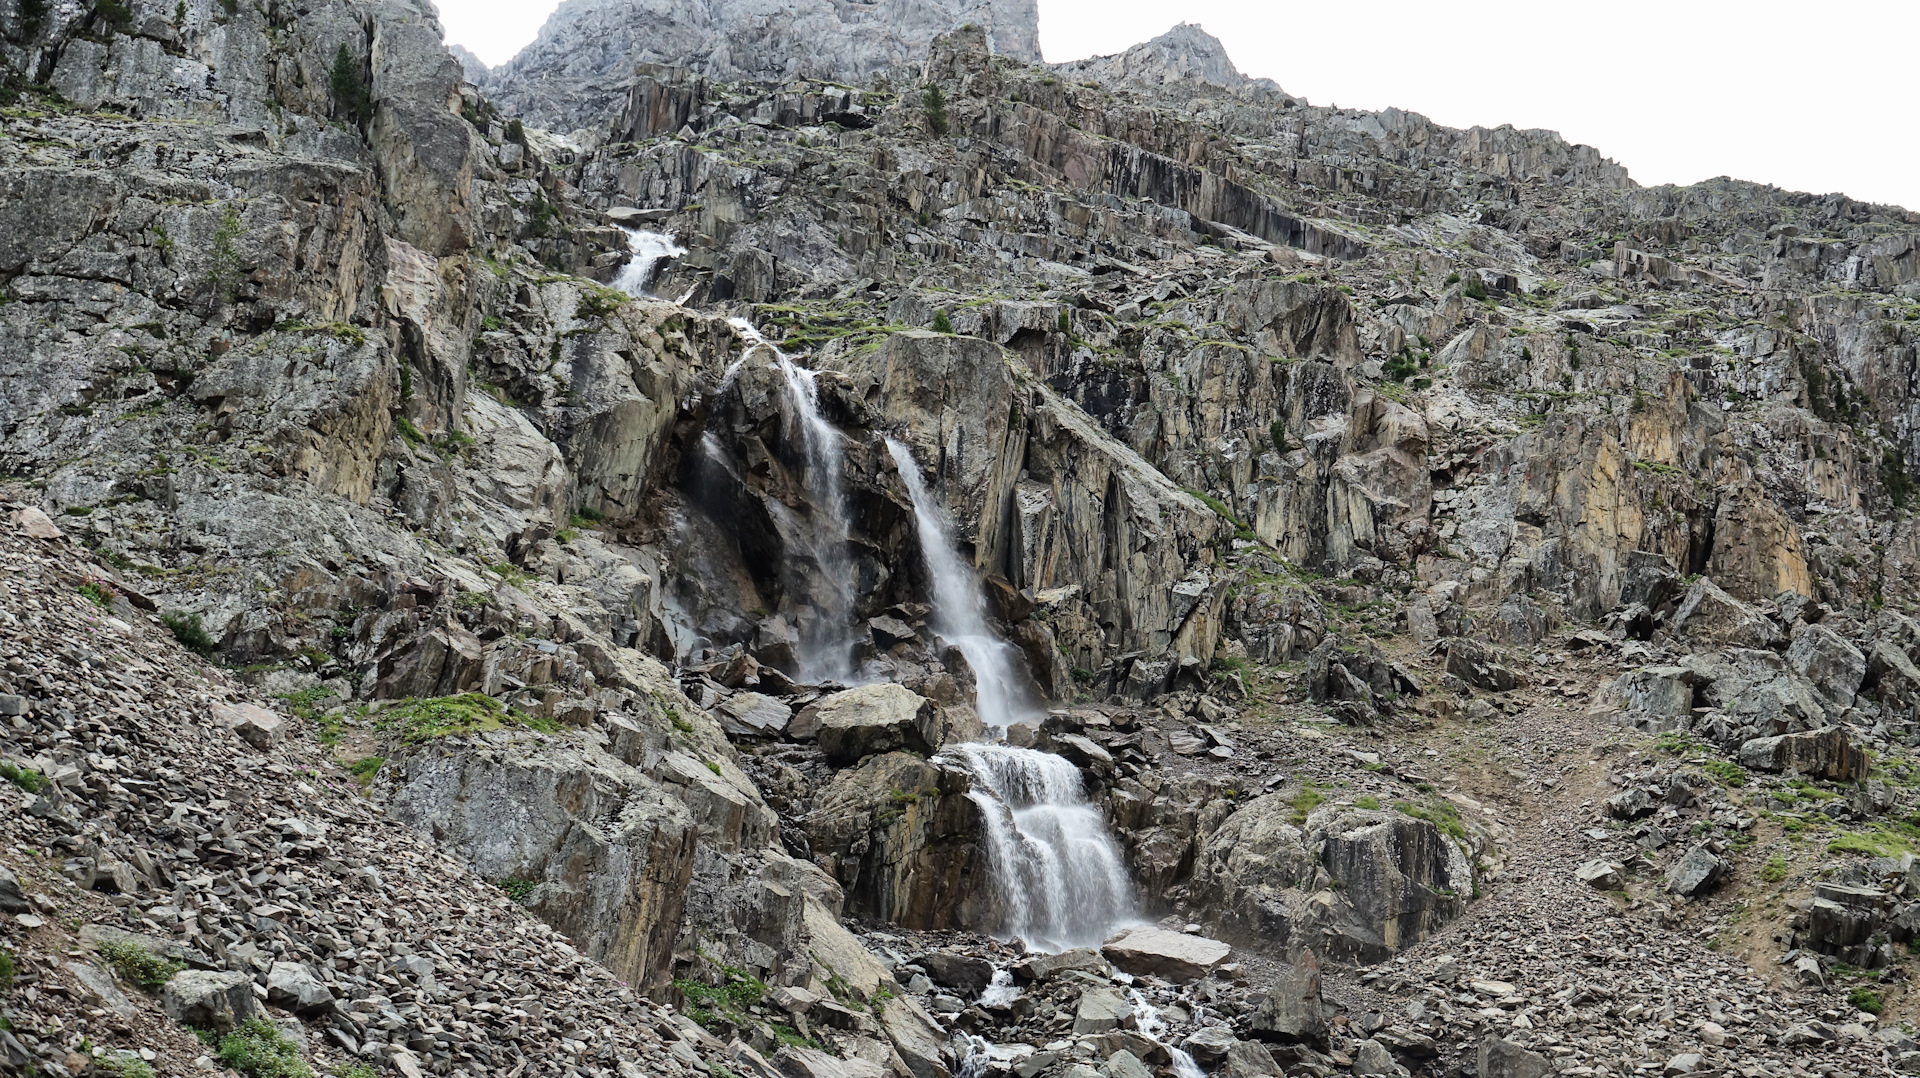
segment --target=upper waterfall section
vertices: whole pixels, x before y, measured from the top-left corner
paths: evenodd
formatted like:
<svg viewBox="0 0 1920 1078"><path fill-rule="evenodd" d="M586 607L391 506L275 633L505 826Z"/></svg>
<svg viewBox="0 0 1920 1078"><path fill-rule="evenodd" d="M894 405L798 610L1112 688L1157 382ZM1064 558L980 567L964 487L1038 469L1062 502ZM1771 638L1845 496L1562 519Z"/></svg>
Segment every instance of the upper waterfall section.
<svg viewBox="0 0 1920 1078"><path fill-rule="evenodd" d="M1037 0L881 0L872 4L839 0L567 0L548 21L533 44L488 76L487 91L506 113L559 132L603 123L625 103L628 80L640 64L671 64L723 81L778 81L797 77L855 79L924 59L935 36L968 24L984 29L992 52L1025 62L1040 62Z"/></svg>

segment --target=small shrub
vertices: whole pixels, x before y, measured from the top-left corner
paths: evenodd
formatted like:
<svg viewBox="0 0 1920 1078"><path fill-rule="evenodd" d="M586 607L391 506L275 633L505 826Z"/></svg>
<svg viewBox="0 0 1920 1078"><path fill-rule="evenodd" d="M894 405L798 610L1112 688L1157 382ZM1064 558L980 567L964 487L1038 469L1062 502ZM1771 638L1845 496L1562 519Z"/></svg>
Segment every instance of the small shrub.
<svg viewBox="0 0 1920 1078"><path fill-rule="evenodd" d="M1864 986L1853 989L1848 996L1848 1002L1858 1010L1877 1015L1882 1012L1884 1005L1882 998L1877 990Z"/></svg>
<svg viewBox="0 0 1920 1078"><path fill-rule="evenodd" d="M1484 301L1490 298L1484 283L1477 273L1467 278L1467 282L1463 290L1463 295L1467 298L1479 301Z"/></svg>
<svg viewBox="0 0 1920 1078"><path fill-rule="evenodd" d="M944 137L949 131L949 122L944 95L938 85L930 83L924 90L921 101L923 113L929 129L934 135Z"/></svg>
<svg viewBox="0 0 1920 1078"><path fill-rule="evenodd" d="M124 28L130 25L133 19L133 13L125 0L96 0L94 12L116 28Z"/></svg>
<svg viewBox="0 0 1920 1078"><path fill-rule="evenodd" d="M24 39L31 40L37 36L44 22L48 9L47 0L20 0L19 11Z"/></svg>
<svg viewBox="0 0 1920 1078"><path fill-rule="evenodd" d="M252 1017L221 1040L217 1054L220 1061L248 1078L312 1078L312 1070L300 1056L298 1047L265 1020Z"/></svg>
<svg viewBox="0 0 1920 1078"><path fill-rule="evenodd" d="M1778 882L1785 879L1789 873L1789 864L1783 855L1776 854L1771 856L1762 868L1760 874L1763 880L1770 882Z"/></svg>
<svg viewBox="0 0 1920 1078"><path fill-rule="evenodd" d="M1395 382L1404 382L1415 374L1419 369L1417 363L1410 354L1404 353L1391 357L1384 367L1384 373Z"/></svg>
<svg viewBox="0 0 1920 1078"><path fill-rule="evenodd" d="M16 766L10 763L0 762L0 777L11 783L27 793L36 794L42 791L46 785L45 776L35 770Z"/></svg>
<svg viewBox="0 0 1920 1078"><path fill-rule="evenodd" d="M244 232L243 221L237 208L229 203L215 232L210 259L209 283L220 302L232 302L241 276L242 265L235 242Z"/></svg>
<svg viewBox="0 0 1920 1078"><path fill-rule="evenodd" d="M1709 760L1701 764L1702 769L1724 786L1733 787L1742 787L1746 784L1748 776L1745 770L1738 765L1726 760Z"/></svg>
<svg viewBox="0 0 1920 1078"><path fill-rule="evenodd" d="M498 885L514 903L524 905L526 900L539 885L539 881L519 878L509 878L498 881Z"/></svg>
<svg viewBox="0 0 1920 1078"><path fill-rule="evenodd" d="M98 1072L118 1078L157 1078L156 1073L150 1064L131 1052L119 1052L100 1057L95 1061L94 1068Z"/></svg>
<svg viewBox="0 0 1920 1078"><path fill-rule="evenodd" d="M676 979L672 983L685 999L688 1016L701 1025L709 1025L716 1017L736 1022L743 1020L748 1009L761 1002L767 991L765 983L738 969L722 966L723 984L716 986L688 979Z"/></svg>
<svg viewBox="0 0 1920 1078"><path fill-rule="evenodd" d="M1289 450L1285 421L1277 419L1270 424L1269 430L1270 438L1277 453L1286 454Z"/></svg>
<svg viewBox="0 0 1920 1078"><path fill-rule="evenodd" d="M337 113L341 118L354 125L361 125L371 118L373 110L371 90L367 79L362 73L360 65L344 42L338 48L330 73L330 85Z"/></svg>
<svg viewBox="0 0 1920 1078"><path fill-rule="evenodd" d="M378 756L372 756L355 761L348 768L349 772L353 775L363 788L370 785L374 777L384 765L386 758Z"/></svg>
<svg viewBox="0 0 1920 1078"><path fill-rule="evenodd" d="M97 946L98 953L110 964L121 979L140 988L150 994L157 994L172 976L185 968L184 964L168 960L152 954L139 944L119 941L104 941Z"/></svg>
<svg viewBox="0 0 1920 1078"><path fill-rule="evenodd" d="M4 949L0 949L0 993L10 992L17 970L17 960L12 952Z"/></svg>
<svg viewBox="0 0 1920 1078"><path fill-rule="evenodd" d="M181 645L203 656L211 656L218 644L205 629L201 615L176 611L162 614L162 622Z"/></svg>
<svg viewBox="0 0 1920 1078"><path fill-rule="evenodd" d="M88 579L82 582L77 589L79 594L103 609L110 609L115 592L112 586L106 582L92 579Z"/></svg>
<svg viewBox="0 0 1920 1078"><path fill-rule="evenodd" d="M515 118L508 123L505 130L505 138L510 142L524 145L526 140L524 126L520 118Z"/></svg>
<svg viewBox="0 0 1920 1078"><path fill-rule="evenodd" d="M943 310L936 310L934 314L931 328L938 333L952 335L955 331L947 313Z"/></svg>

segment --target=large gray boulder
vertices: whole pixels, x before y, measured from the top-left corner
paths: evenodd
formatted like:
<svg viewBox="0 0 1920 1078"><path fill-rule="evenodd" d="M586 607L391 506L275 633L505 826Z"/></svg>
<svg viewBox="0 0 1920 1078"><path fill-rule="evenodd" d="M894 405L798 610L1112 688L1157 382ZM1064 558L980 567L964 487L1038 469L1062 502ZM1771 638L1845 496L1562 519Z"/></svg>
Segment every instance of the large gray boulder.
<svg viewBox="0 0 1920 1078"><path fill-rule="evenodd" d="M1479 1078L1545 1078L1554 1072L1551 1062L1547 1057L1528 1050L1496 1036L1488 1036L1480 1045L1477 1055L1477 1070Z"/></svg>
<svg viewBox="0 0 1920 1078"><path fill-rule="evenodd" d="M1667 891L1685 897L1695 897L1712 891L1724 877L1728 867L1726 861L1703 844L1690 849L1669 871L1666 882Z"/></svg>
<svg viewBox="0 0 1920 1078"><path fill-rule="evenodd" d="M1794 638L1785 655L1788 665L1811 683L1816 693L1836 712L1851 707L1867 672L1867 658L1859 649L1823 623L1804 626Z"/></svg>
<svg viewBox="0 0 1920 1078"><path fill-rule="evenodd" d="M1741 745L1739 755L1741 765L1750 769L1774 772L1791 772L1838 781L1854 781L1864 777L1869 764L1865 751L1853 743L1845 729L1840 727L1826 727L1818 730L1753 739Z"/></svg>
<svg viewBox="0 0 1920 1078"><path fill-rule="evenodd" d="M217 971L189 970L174 974L161 989L160 1000L163 1011L176 1022L192 1027L228 1030L254 1016L256 1009L252 978L245 973Z"/></svg>
<svg viewBox="0 0 1920 1078"><path fill-rule="evenodd" d="M284 961L275 961L269 970L267 982L268 1003L301 1015L310 1015L322 1012L333 1003L333 995L326 985L305 966L299 963Z"/></svg>
<svg viewBox="0 0 1920 1078"><path fill-rule="evenodd" d="M1175 932L1153 927L1132 928L1104 944L1102 952L1117 968L1129 974L1154 976L1177 983L1187 983L1199 980L1226 961L1232 948L1224 942L1197 935Z"/></svg>
<svg viewBox="0 0 1920 1078"><path fill-rule="evenodd" d="M1604 684L1597 695L1596 704L1602 708L1612 708L1624 713L1624 718L1640 729L1655 733L1686 728L1692 715L1696 677L1687 667L1672 665L1659 665L1623 673Z"/></svg>
<svg viewBox="0 0 1920 1078"><path fill-rule="evenodd" d="M1767 618L1718 587L1710 578L1702 577L1695 581L1682 600L1673 620L1673 631L1688 639L1713 645L1751 648L1767 648L1779 639L1779 628Z"/></svg>
<svg viewBox="0 0 1920 1078"><path fill-rule="evenodd" d="M1266 998L1259 1006L1250 1024L1253 1035L1260 1040L1286 1044L1302 1044L1323 1049L1327 1038L1326 1002L1323 998L1319 962L1309 950L1279 976Z"/></svg>
<svg viewBox="0 0 1920 1078"><path fill-rule="evenodd" d="M1073 1030L1077 1034L1101 1033L1135 1024L1132 1003L1118 987L1090 987L1083 991L1076 1007Z"/></svg>
<svg viewBox="0 0 1920 1078"><path fill-rule="evenodd" d="M872 755L900 750L927 755L939 746L937 709L928 700L899 685L884 683L861 686L835 693L807 706L793 721L790 731L797 737L815 737L830 759L844 766Z"/></svg>

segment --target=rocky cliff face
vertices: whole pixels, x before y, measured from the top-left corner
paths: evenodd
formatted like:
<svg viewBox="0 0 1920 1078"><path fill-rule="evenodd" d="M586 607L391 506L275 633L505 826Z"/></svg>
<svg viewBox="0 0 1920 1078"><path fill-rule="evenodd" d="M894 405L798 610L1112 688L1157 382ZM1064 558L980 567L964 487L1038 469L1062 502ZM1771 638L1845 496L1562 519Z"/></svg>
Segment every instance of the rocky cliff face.
<svg viewBox="0 0 1920 1078"><path fill-rule="evenodd" d="M1920 328L1920 216L1730 181L1648 190L1598 153L1540 131L1444 129L1412 113L1322 109L1240 76L1194 28L1079 66L1033 67L1032 8L670 9L569 5L523 60L476 88L425 8L396 0L261 7L129 4L1 4L0 462L8 473L0 708L13 846L0 851L6 947L33 993L10 996L0 1066L81 1072L89 1047L148 1048L180 1070L194 1051L173 1022L234 1024L260 1000L322 1067L355 1060L408 1073L485 1073L565 1051L591 1070L803 1076L1522 1073L1636 1062L1668 1071L1909 1064L1901 943L1915 933L1911 783L1920 679L1912 492ZM1041 957L993 937L1010 919L997 829L1031 806L941 749L983 737L984 700L1025 700L1003 738L1071 762L1082 806L1116 838L1139 915L1171 929ZM985 634L1016 649L1007 685L955 636L930 533L974 574ZM550 953L653 999L615 1011L531 977ZM104 931L194 966L146 1003ZM451 944L422 893L393 894L393 876L428 871L472 910ZM323 783L325 816L380 856L333 846L300 808ZM647 276L621 273L641 248L678 251ZM844 52L794 50L837 26Z"/></svg>
<svg viewBox="0 0 1920 1078"><path fill-rule="evenodd" d="M942 0L938 2L825 0L770 5L736 0L567 0L546 23L535 42L489 75L485 86L495 101L509 112L558 131L599 126L620 104L638 65L677 65L721 81L776 82L792 78L857 79L921 63L934 37L965 24L981 27L993 52L1024 62L1040 61L1037 6L1034 0Z"/></svg>

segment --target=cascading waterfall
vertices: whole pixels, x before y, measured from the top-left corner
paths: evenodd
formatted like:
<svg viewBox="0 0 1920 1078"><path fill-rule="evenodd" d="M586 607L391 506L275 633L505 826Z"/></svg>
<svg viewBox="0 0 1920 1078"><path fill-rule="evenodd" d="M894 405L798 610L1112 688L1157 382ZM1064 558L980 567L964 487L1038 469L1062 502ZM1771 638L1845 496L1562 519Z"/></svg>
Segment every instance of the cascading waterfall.
<svg viewBox="0 0 1920 1078"><path fill-rule="evenodd" d="M1042 951L1100 945L1116 928L1134 919L1134 900L1124 862L1099 809L1087 800L1079 769L1059 756L1004 744L963 744L949 747L944 754L967 769L975 779L969 797L981 811L1007 933ZM889 438L887 445L914 504L918 538L931 580L935 630L963 653L975 675L977 709L984 724L999 734L1029 714L1015 677L1014 649L994 635L987 625L984 600L971 573L955 552L943 507L931 496L916 462L903 444Z"/></svg>
<svg viewBox="0 0 1920 1078"><path fill-rule="evenodd" d="M1099 809L1086 799L1080 770L1060 756L1001 744L959 744L946 750L948 757L962 764L975 778L969 797L980 809L985 825L993 873L1004 913L1004 930L1035 949L1055 951L1076 947L1097 947L1118 927L1133 918L1132 888L1122 856Z"/></svg>
<svg viewBox="0 0 1920 1078"><path fill-rule="evenodd" d="M803 536L815 569L806 583L816 615L799 625L802 675L812 681L847 681L852 677L854 569L849 546L851 521L844 490L844 457L841 434L819 411L817 373L797 366L781 349L766 340L746 319L734 318L729 322L755 345L769 348L786 385L806 461L806 482L813 510L808 527L794 527ZM730 382L737 372L737 362L722 379Z"/></svg>
<svg viewBox="0 0 1920 1078"><path fill-rule="evenodd" d="M678 246L670 235L634 228L626 228L631 255L612 282L612 286L630 296L639 298L652 296L651 287L665 261L685 255L685 249Z"/></svg>
<svg viewBox="0 0 1920 1078"><path fill-rule="evenodd" d="M1133 1007L1137 1030L1144 1036L1161 1044L1168 1049L1172 1060L1172 1069L1177 1078L1206 1078L1205 1072L1188 1052L1161 1039L1166 1026L1158 1009L1146 1000L1136 987L1128 991Z"/></svg>
<svg viewBox="0 0 1920 1078"><path fill-rule="evenodd" d="M1026 710L1015 672L1017 668L1014 647L994 635L987 625L984 597L976 586L973 574L957 555L943 507L929 494L921 473L908 448L890 437L886 445L909 491L915 511L917 536L931 579L934 602L934 629L965 656L976 681L976 708L983 723L1000 735Z"/></svg>

